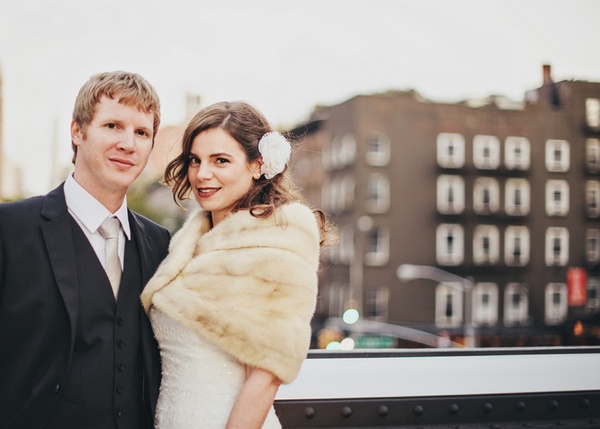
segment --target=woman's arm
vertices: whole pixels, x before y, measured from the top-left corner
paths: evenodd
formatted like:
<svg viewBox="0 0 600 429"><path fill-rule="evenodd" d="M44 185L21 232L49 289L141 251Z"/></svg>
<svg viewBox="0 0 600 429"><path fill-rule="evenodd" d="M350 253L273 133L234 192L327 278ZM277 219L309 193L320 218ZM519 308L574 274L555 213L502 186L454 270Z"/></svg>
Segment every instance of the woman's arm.
<svg viewBox="0 0 600 429"><path fill-rule="evenodd" d="M274 400L281 382L276 376L265 370L257 368L248 368L246 381L239 394L232 409L225 429L261 429L270 409L274 402Z"/></svg>

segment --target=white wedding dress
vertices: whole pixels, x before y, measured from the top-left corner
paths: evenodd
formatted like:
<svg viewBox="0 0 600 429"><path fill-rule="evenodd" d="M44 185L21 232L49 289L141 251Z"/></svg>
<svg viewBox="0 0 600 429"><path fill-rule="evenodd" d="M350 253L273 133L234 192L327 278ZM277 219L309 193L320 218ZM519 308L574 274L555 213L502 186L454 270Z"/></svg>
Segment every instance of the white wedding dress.
<svg viewBox="0 0 600 429"><path fill-rule="evenodd" d="M228 419L231 408L243 384L245 377L245 368L231 356L220 349L215 345L205 340L192 330L176 322L163 313L152 307L150 311L150 318L155 336L159 344L162 361L162 378L155 419L155 429L223 429ZM282 429L272 406L262 429Z"/></svg>

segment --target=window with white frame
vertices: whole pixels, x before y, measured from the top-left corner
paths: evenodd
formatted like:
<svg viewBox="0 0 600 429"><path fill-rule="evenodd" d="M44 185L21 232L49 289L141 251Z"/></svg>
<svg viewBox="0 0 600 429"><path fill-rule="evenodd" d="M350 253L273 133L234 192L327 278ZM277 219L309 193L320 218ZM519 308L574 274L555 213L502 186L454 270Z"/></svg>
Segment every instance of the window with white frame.
<svg viewBox="0 0 600 429"><path fill-rule="evenodd" d="M476 168L489 170L490 169L497 169L500 164L500 141L496 136L486 135L475 135L473 142L473 163Z"/></svg>
<svg viewBox="0 0 600 429"><path fill-rule="evenodd" d="M345 225L340 229L339 240L339 258L337 262L346 265L350 265L354 260L354 230L351 225Z"/></svg>
<svg viewBox="0 0 600 429"><path fill-rule="evenodd" d="M355 199L355 180L353 176L349 174L335 177L331 180L330 192L329 193L330 201L329 205L332 212L336 213L340 213L352 207Z"/></svg>
<svg viewBox="0 0 600 429"><path fill-rule="evenodd" d="M473 209L478 214L490 214L495 213L498 211L500 204L500 199L499 184L496 178L483 177L479 177L474 180L473 189Z"/></svg>
<svg viewBox="0 0 600 429"><path fill-rule="evenodd" d="M460 285L458 282L453 288L454 283L443 284L441 283L436 286L435 295L435 320L436 326L441 328L456 327L461 325L463 321L463 300L464 294L460 289Z"/></svg>
<svg viewBox="0 0 600 429"><path fill-rule="evenodd" d="M347 133L342 137L341 146L341 152L340 156L341 160L341 164L345 166L353 164L356 158L357 145L355 137L352 133Z"/></svg>
<svg viewBox="0 0 600 429"><path fill-rule="evenodd" d="M545 152L545 161L547 172L565 172L569 170L570 166L570 148L569 144L566 140L550 139L546 141Z"/></svg>
<svg viewBox="0 0 600 429"><path fill-rule="evenodd" d="M505 165L508 170L528 170L530 166L530 143L528 139L524 137L508 136L505 141Z"/></svg>
<svg viewBox="0 0 600 429"><path fill-rule="evenodd" d="M569 233L567 228L561 227L550 227L546 229L545 242L545 262L547 266L566 266L569 259Z"/></svg>
<svg viewBox="0 0 600 429"><path fill-rule="evenodd" d="M375 166L385 166L389 164L390 158L390 138L386 135L382 133L373 133L367 140L367 149L365 157L365 160L368 165Z"/></svg>
<svg viewBox="0 0 600 429"><path fill-rule="evenodd" d="M545 323L549 325L555 325L559 324L565 320L567 313L568 306L567 299L567 285L564 283L549 283L546 285L545 296Z"/></svg>
<svg viewBox="0 0 600 429"><path fill-rule="evenodd" d="M546 183L545 204L546 208L546 214L549 216L566 216L569 211L569 183L565 180L548 180Z"/></svg>
<svg viewBox="0 0 600 429"><path fill-rule="evenodd" d="M600 131L600 99L594 98L587 98L585 103L586 111L586 122L588 126L592 129L596 131Z"/></svg>
<svg viewBox="0 0 600 429"><path fill-rule="evenodd" d="M465 185L464 180L461 176L451 175L440 175L437 180L437 207L439 212L445 214L458 214L464 212L465 202Z"/></svg>
<svg viewBox="0 0 600 429"><path fill-rule="evenodd" d="M499 229L494 225L478 225L474 228L473 237L473 261L475 265L488 265L497 263L499 259Z"/></svg>
<svg viewBox="0 0 600 429"><path fill-rule="evenodd" d="M380 287L376 289L368 291L366 295L365 310L365 316L374 320L387 320L389 297L390 293L388 287Z"/></svg>
<svg viewBox="0 0 600 429"><path fill-rule="evenodd" d="M509 283L506 287L504 293L504 325L508 326L525 325L529 322L528 309L528 297L529 295L527 285L520 283Z"/></svg>
<svg viewBox="0 0 600 429"><path fill-rule="evenodd" d="M366 243L366 249L364 261L366 265L377 266L385 265L389 259L389 232L386 228L378 227L367 232Z"/></svg>
<svg viewBox="0 0 600 429"><path fill-rule="evenodd" d="M596 311L600 310L600 279L596 278L588 278L587 291L586 304L586 308L590 310Z"/></svg>
<svg viewBox="0 0 600 429"><path fill-rule="evenodd" d="M462 168L465 163L465 142L464 138L461 134L453 133L440 133L437 137L437 161L439 166L445 168Z"/></svg>
<svg viewBox="0 0 600 429"><path fill-rule="evenodd" d="M390 186L389 179L385 175L378 173L374 173L369 175L367 182L365 205L366 210L371 213L384 213L389 209L390 201Z"/></svg>
<svg viewBox="0 0 600 429"><path fill-rule="evenodd" d="M587 180L585 189L586 209L586 213L588 217L600 217L600 182L595 180Z"/></svg>
<svg viewBox="0 0 600 429"><path fill-rule="evenodd" d="M505 263L509 266L524 266L529 263L530 245L530 234L528 228L524 226L508 226L505 231L505 242L504 255Z"/></svg>
<svg viewBox="0 0 600 429"><path fill-rule="evenodd" d="M600 262L600 229L592 228L586 230L585 241L585 249L586 259L589 265L594 265Z"/></svg>
<svg viewBox="0 0 600 429"><path fill-rule="evenodd" d="M505 187L505 210L507 214L517 216L523 216L528 214L530 210L530 186L527 179L517 178L510 178L506 180Z"/></svg>
<svg viewBox="0 0 600 429"><path fill-rule="evenodd" d="M437 262L441 265L445 265L449 266L458 265L462 263L464 259L464 231L462 226L457 224L442 224L437 227L436 234L436 256Z"/></svg>
<svg viewBox="0 0 600 429"><path fill-rule="evenodd" d="M496 325L498 317L498 287L496 283L486 282L476 283L473 289L473 293L472 297L473 301L472 305L473 315L473 321L476 325L485 326L492 326Z"/></svg>
<svg viewBox="0 0 600 429"><path fill-rule="evenodd" d="M331 171L333 168L333 163L332 159L333 153L333 141L326 141L323 143L321 155L322 161L322 165L325 171Z"/></svg>
<svg viewBox="0 0 600 429"><path fill-rule="evenodd" d="M596 138L588 138L586 141L586 163L587 171L591 173L596 173L600 172L600 139Z"/></svg>

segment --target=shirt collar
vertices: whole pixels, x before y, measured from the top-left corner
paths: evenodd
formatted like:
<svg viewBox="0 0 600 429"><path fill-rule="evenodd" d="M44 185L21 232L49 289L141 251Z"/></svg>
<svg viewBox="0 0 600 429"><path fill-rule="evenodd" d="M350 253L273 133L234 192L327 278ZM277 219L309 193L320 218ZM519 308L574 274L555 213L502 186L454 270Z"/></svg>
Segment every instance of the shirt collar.
<svg viewBox="0 0 600 429"><path fill-rule="evenodd" d="M131 233L129 221L126 196L120 208L115 213L111 213L104 206L82 187L77 183L72 174L69 174L65 182L64 188L66 203L69 210L72 214L76 216L79 220L91 233L95 233L104 220L109 217L114 216L120 220L122 228L127 238L131 239Z"/></svg>

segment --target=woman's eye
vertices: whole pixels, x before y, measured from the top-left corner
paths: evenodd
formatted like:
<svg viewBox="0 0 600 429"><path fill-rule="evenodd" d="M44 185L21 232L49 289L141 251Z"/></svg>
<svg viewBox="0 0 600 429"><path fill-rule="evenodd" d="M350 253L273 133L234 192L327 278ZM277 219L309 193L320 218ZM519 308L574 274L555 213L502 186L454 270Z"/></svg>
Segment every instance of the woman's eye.
<svg viewBox="0 0 600 429"><path fill-rule="evenodd" d="M199 165L200 164L200 160L198 158L194 157L190 157L189 160L189 164L195 166Z"/></svg>
<svg viewBox="0 0 600 429"><path fill-rule="evenodd" d="M224 158L217 158L216 161L217 164L222 164L227 163L230 161Z"/></svg>

